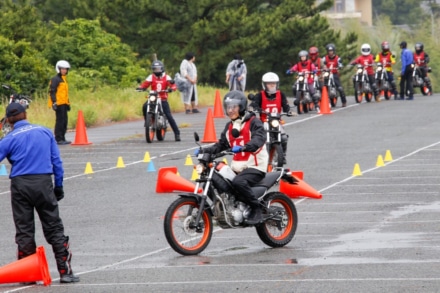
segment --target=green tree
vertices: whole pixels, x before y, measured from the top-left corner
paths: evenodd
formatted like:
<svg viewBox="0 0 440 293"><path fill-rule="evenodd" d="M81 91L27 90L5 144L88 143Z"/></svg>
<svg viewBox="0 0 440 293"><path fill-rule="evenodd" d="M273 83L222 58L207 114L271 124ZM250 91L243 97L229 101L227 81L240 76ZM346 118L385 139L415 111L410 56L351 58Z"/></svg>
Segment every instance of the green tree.
<svg viewBox="0 0 440 293"><path fill-rule="evenodd" d="M423 11L421 7L422 0L373 0L373 11L376 18L381 15L387 15L390 19L393 24L398 25L416 25L420 23L423 19Z"/></svg>

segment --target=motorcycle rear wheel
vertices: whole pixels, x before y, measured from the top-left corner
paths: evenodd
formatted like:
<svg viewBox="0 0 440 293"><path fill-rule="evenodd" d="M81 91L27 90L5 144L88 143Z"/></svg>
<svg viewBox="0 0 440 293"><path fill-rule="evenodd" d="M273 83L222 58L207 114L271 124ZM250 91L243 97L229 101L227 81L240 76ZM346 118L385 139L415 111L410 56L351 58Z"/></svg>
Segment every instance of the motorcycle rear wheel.
<svg viewBox="0 0 440 293"><path fill-rule="evenodd" d="M266 201L271 203L269 209L277 209L279 214L275 217L267 220L263 223L255 227L259 238L267 245L275 248L278 247L282 247L288 244L293 238L297 229L298 219L297 212L294 204L291 199L284 194L279 192L271 192L266 196Z"/></svg>
<svg viewBox="0 0 440 293"><path fill-rule="evenodd" d="M267 171L270 172L276 167L282 167L283 165L283 151L282 146L278 143L271 145L269 151L269 162L268 166Z"/></svg>
<svg viewBox="0 0 440 293"><path fill-rule="evenodd" d="M422 85L420 88L422 95L426 96L430 94L430 90L429 89L426 85Z"/></svg>
<svg viewBox="0 0 440 293"><path fill-rule="evenodd" d="M154 141L155 131L155 118L153 114L149 113L146 114L145 125L145 134L147 143L152 143L153 139Z"/></svg>
<svg viewBox="0 0 440 293"><path fill-rule="evenodd" d="M200 221L202 231L198 231L192 226L196 220L197 214L200 208L199 204L195 198L187 198L181 197L174 201L169 207L166 212L164 222L164 232L169 245L177 252L183 255L196 255L203 251L208 245L212 237L213 227L211 214L206 210L203 211Z"/></svg>

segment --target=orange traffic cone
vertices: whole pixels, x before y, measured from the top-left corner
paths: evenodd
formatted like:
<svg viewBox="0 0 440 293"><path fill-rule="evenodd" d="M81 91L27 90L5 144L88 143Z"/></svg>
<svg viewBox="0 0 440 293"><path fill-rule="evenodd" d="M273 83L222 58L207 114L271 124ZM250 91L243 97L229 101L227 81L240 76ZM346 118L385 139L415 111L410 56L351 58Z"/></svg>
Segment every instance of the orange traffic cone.
<svg viewBox="0 0 440 293"><path fill-rule="evenodd" d="M213 117L216 118L223 118L225 117L222 104L220 95L220 91L217 89L215 93L215 100L214 109L214 113Z"/></svg>
<svg viewBox="0 0 440 293"><path fill-rule="evenodd" d="M37 249L35 254L29 256L4 266L0 268L0 283L22 283L42 281L45 286L50 285L52 281L51 278L45 253L44 247L40 245Z"/></svg>
<svg viewBox="0 0 440 293"><path fill-rule="evenodd" d="M167 193L177 191L194 192L196 185L190 181L181 177L177 175L177 167L164 167L159 169L158 174L156 189L156 193ZM202 192L201 187L197 192Z"/></svg>
<svg viewBox="0 0 440 293"><path fill-rule="evenodd" d="M217 142L216 135L216 133L214 123L212 110L210 107L208 110L205 126L204 137L202 141L200 142L207 143L213 143Z"/></svg>
<svg viewBox="0 0 440 293"><path fill-rule="evenodd" d="M85 124L82 111L80 109L78 112L78 117L76 127L76 133L74 142L70 145L87 145L92 143L88 141Z"/></svg>
<svg viewBox="0 0 440 293"><path fill-rule="evenodd" d="M294 174L291 175L299 182L296 182L292 184L287 182L288 181L281 180L280 183L279 191L285 194L289 197L291 198L302 197L308 197L317 199L321 199L322 198L322 194L321 194L308 184L304 181L300 179Z"/></svg>
<svg viewBox="0 0 440 293"><path fill-rule="evenodd" d="M328 91L326 86L323 86L322 89L322 94L320 104L320 114L332 114L331 110L330 109L329 102Z"/></svg>

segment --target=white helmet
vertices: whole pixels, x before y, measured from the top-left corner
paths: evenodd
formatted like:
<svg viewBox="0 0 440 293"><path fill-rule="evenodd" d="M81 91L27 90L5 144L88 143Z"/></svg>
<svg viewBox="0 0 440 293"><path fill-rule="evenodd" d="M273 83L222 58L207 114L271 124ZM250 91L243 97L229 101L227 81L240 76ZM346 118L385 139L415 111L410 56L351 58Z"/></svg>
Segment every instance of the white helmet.
<svg viewBox="0 0 440 293"><path fill-rule="evenodd" d="M264 74L262 78L262 88L270 94L274 94L278 90L279 84L279 79L278 75L272 72L268 72ZM266 87L265 83L268 83L266 82L275 83L276 83L276 89L274 90L269 91Z"/></svg>
<svg viewBox="0 0 440 293"><path fill-rule="evenodd" d="M362 44L361 49L361 51L362 55L366 56L370 54L371 52L371 48L369 44Z"/></svg>
<svg viewBox="0 0 440 293"><path fill-rule="evenodd" d="M57 73L60 73L60 69L63 68L70 69L70 65L69 62L68 62L64 60L59 60L56 64L55 68Z"/></svg>

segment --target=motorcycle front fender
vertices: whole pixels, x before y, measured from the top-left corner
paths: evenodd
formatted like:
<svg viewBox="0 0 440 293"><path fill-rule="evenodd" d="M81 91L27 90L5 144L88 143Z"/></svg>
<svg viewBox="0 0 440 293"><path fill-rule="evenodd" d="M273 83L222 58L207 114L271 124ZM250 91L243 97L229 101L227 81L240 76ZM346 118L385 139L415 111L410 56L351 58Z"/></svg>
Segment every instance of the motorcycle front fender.
<svg viewBox="0 0 440 293"><path fill-rule="evenodd" d="M198 195L199 194L189 193L180 193L182 194L177 194L181 197L188 198L192 198L196 199L199 204L201 204L202 200L202 196ZM212 217L213 215L213 213L207 202L205 202L205 207L204 209L208 210Z"/></svg>

